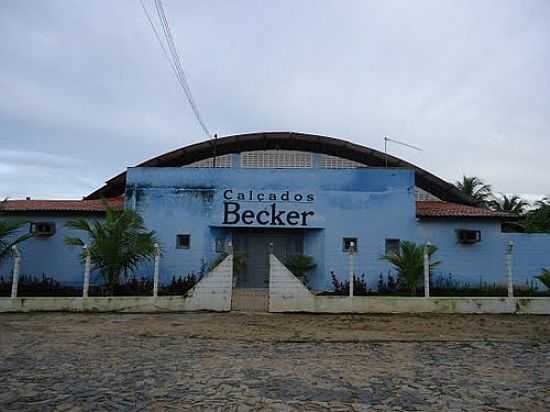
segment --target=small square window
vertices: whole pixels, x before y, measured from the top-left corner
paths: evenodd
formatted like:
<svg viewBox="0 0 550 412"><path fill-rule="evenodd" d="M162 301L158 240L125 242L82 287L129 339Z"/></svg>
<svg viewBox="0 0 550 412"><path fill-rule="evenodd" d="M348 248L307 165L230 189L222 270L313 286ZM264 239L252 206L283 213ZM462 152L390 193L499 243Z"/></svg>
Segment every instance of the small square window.
<svg viewBox="0 0 550 412"><path fill-rule="evenodd" d="M178 234L176 237L176 248L181 249L189 249L190 247L190 234Z"/></svg>
<svg viewBox="0 0 550 412"><path fill-rule="evenodd" d="M33 222L30 226L30 231L33 236L40 237L49 237L54 235L56 231L56 227L55 223L51 222Z"/></svg>
<svg viewBox="0 0 550 412"><path fill-rule="evenodd" d="M225 240L223 239L216 239L215 242L215 252L218 253L224 253L225 251Z"/></svg>
<svg viewBox="0 0 550 412"><path fill-rule="evenodd" d="M386 239L385 242L385 254L388 255L395 255L400 256L400 239Z"/></svg>
<svg viewBox="0 0 550 412"><path fill-rule="evenodd" d="M459 229L460 230L456 230L457 242L463 244L473 244L477 243L481 241L481 232L477 230L473 230Z"/></svg>
<svg viewBox="0 0 550 412"><path fill-rule="evenodd" d="M350 252L351 248L353 247L353 248L356 253L358 249L358 245L357 238L351 237L346 237L344 238L343 239L343 251L346 252Z"/></svg>

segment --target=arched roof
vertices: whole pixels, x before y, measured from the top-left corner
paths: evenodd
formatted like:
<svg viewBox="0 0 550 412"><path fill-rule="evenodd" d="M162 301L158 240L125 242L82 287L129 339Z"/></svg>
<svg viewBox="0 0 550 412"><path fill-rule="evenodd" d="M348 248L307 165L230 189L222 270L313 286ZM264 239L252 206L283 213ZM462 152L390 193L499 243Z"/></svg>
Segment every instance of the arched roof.
<svg viewBox="0 0 550 412"><path fill-rule="evenodd" d="M215 152L217 156L246 151L279 149L284 150L294 150L319 153L336 156L358 162L370 167L385 167L387 162L387 167L413 169L415 173L417 186L443 200L463 204L473 204L472 199L458 190L455 186L420 168L406 161L371 148L332 137L308 134L288 132L268 132L233 135L205 141L180 148L153 158L137 165L139 167L174 167L181 166L212 157ZM126 171L107 181L105 185L89 195L85 199L109 198L122 195L125 191L126 177Z"/></svg>

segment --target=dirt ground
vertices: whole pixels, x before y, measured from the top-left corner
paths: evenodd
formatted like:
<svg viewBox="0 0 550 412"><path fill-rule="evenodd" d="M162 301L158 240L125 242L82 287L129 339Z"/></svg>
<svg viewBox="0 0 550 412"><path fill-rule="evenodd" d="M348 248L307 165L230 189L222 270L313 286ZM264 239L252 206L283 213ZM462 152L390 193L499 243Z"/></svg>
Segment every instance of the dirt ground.
<svg viewBox="0 0 550 412"><path fill-rule="evenodd" d="M475 341L512 342L550 342L550 316L486 315L338 315L241 313L226 313L119 314L72 314L64 313L8 314L0 315L0 331L44 333L51 333L58 336L65 335L83 336L88 335L161 336L174 336L192 338L245 341L284 342L359 342L382 341L445 341L452 342Z"/></svg>
<svg viewBox="0 0 550 412"><path fill-rule="evenodd" d="M480 315L339 315L224 313L120 314L36 313L36 314L0 314L0 404L0 411L162 411L166 410L219 411L509 411L550 411L550 316Z"/></svg>

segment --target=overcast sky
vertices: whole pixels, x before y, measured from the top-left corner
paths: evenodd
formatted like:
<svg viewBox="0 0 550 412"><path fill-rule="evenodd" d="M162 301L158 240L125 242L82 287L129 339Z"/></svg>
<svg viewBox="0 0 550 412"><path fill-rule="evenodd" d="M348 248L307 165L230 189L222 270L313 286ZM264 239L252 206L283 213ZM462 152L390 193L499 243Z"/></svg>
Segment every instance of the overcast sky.
<svg viewBox="0 0 550 412"><path fill-rule="evenodd" d="M210 130L221 135L259 131L294 131L334 136L382 150L384 134L424 148L420 153L392 145L389 152L414 163L451 182L465 174L481 176L499 192L539 194L550 193L550 0L442 1L202 1L163 0L163 4L197 104ZM0 0L0 197L81 198L127 167L167 151L205 139L172 73L137 0L76 1ZM152 12L153 0L143 0Z"/></svg>

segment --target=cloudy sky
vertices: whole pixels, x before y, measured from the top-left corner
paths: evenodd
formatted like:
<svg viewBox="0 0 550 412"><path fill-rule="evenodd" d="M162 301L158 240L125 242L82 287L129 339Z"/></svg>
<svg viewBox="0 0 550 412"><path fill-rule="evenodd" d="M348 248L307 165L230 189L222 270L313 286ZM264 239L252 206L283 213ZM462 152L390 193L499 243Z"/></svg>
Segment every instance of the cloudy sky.
<svg viewBox="0 0 550 412"><path fill-rule="evenodd" d="M258 131L294 131L330 135L382 150L384 134L423 147L422 153L391 145L391 153L417 164L452 182L465 174L482 176L500 192L540 194L550 193L550 0L394 1L193 1L163 0L164 7L195 98L208 127L220 135ZM79 198L99 187L103 182L129 166L172 149L203 140L203 134L173 76L138 0L73 1L1 0L0 11L0 197ZM143 0L152 13L153 0Z"/></svg>

